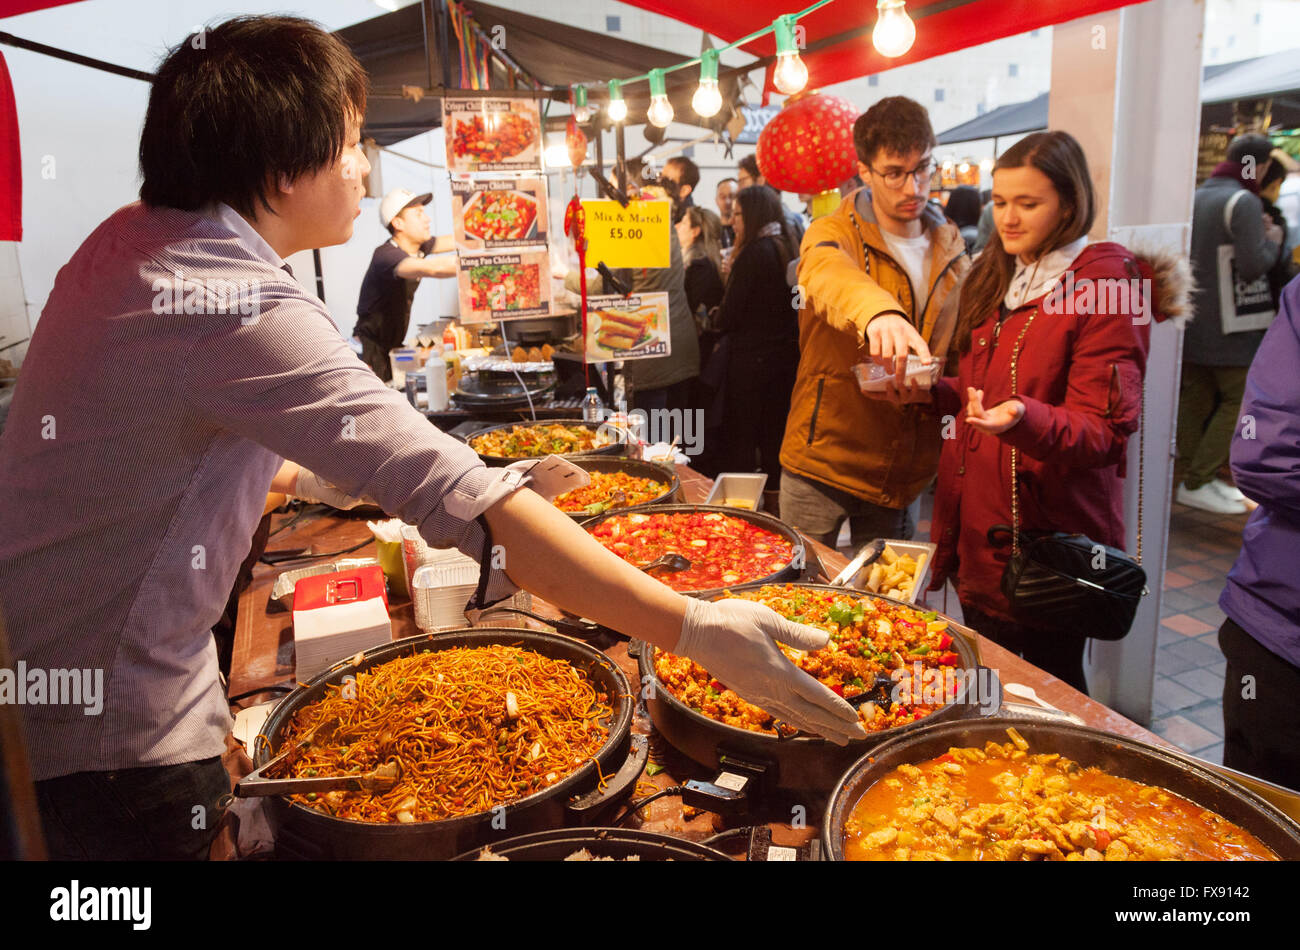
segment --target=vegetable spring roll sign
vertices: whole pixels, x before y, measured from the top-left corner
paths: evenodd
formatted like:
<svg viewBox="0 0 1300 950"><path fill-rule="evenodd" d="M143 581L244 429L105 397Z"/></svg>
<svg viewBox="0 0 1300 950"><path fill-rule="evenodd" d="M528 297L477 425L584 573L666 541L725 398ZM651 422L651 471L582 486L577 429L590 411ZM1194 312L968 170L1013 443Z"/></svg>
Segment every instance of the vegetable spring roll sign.
<svg viewBox="0 0 1300 950"><path fill-rule="evenodd" d="M619 202L610 200L583 200L582 204L585 214L588 245L586 256L589 267L601 262L612 268L666 268L670 266L670 229L672 205L668 200L633 200L625 209Z"/></svg>
<svg viewBox="0 0 1300 950"><path fill-rule="evenodd" d="M475 255L463 254L459 257L459 273L460 319L466 323L477 323L550 314L551 288L549 256L545 248L508 253Z"/></svg>
<svg viewBox="0 0 1300 950"><path fill-rule="evenodd" d="M548 235L547 189L545 178L530 178L483 180L451 179L453 232L458 248L478 252L488 250L546 244Z"/></svg>
<svg viewBox="0 0 1300 950"><path fill-rule="evenodd" d="M501 171L540 171L540 117L537 102L531 99L447 98L442 101L448 169L453 175Z"/></svg>
<svg viewBox="0 0 1300 950"><path fill-rule="evenodd" d="M669 311L669 295L663 291L625 297L615 295L593 296L588 299L588 320L586 344L586 361L597 362L666 356L670 354Z"/></svg>

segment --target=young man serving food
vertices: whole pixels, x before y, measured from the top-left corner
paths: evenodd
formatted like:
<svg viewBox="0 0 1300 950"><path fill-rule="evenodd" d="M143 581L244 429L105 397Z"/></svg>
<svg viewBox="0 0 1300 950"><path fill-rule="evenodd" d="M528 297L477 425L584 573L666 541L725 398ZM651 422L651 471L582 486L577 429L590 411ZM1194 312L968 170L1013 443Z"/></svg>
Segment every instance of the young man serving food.
<svg viewBox="0 0 1300 950"><path fill-rule="evenodd" d="M776 641L807 650L825 645L828 636L745 600L707 603L683 597L601 547L543 496L578 485L580 477L548 481L533 471L486 468L470 448L441 433L375 376L346 346L321 302L298 285L283 260L299 250L340 244L350 238L368 166L358 144L366 97L366 74L342 43L307 20L247 16L205 31L202 45L187 38L167 56L153 85L141 140L142 200L116 211L91 234L60 272L35 332L0 446L0 479L12 497L0 512L0 597L15 657L30 668L103 670L101 710L29 704L23 710L31 763L51 854L61 858L203 857L217 827L229 781L220 761L230 720L211 635L269 490L294 477L299 462L352 497L369 497L441 548L455 546L483 561L474 607L493 602L523 587L565 608L697 660L728 685L782 719L840 742L863 735L851 707L786 660ZM176 280L189 288L181 310L154 286ZM249 289L248 305L229 310L222 295L232 285ZM484 555L494 543L505 548L505 568ZM207 817L196 829L195 806Z"/></svg>

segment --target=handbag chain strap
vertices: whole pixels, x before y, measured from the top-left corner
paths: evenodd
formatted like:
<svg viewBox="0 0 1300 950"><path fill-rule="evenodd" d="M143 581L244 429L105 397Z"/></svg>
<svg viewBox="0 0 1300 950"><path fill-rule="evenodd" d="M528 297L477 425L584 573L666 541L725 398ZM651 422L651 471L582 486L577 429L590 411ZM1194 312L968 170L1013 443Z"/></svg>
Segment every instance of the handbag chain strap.
<svg viewBox="0 0 1300 950"><path fill-rule="evenodd" d="M1142 395L1140 406L1139 441L1139 484L1138 493L1136 551L1135 560L1138 565L1142 565L1145 447L1145 379L1143 379ZM1010 460L1012 515L1012 556L1020 556L1020 528L1018 480L1017 476L1018 452L1013 445ZM1019 334L1012 353L1010 372L1011 376L1012 396L1018 395L1018 358L1023 340L1037 313L1037 308L1031 314Z"/></svg>
<svg viewBox="0 0 1300 950"><path fill-rule="evenodd" d="M1012 546L1012 557L1020 556L1020 527L1018 481L1017 476L1018 450L1013 446L1011 450L1010 466L1011 480L1012 524L1013 531ZM1030 315L1020 332L1014 346L1011 361L1011 396L1018 396L1018 379L1017 372L1019 355L1024 337L1038 312L1036 308Z"/></svg>

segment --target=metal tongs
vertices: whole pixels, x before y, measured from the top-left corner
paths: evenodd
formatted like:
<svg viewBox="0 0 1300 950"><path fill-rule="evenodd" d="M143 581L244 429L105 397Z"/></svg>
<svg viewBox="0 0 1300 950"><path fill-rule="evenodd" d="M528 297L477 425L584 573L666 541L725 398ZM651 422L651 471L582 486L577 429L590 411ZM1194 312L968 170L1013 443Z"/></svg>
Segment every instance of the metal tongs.
<svg viewBox="0 0 1300 950"><path fill-rule="evenodd" d="M373 794L390 790L400 780L401 770L397 761L385 763L365 773L317 777L271 778L268 774L294 755L311 744L318 733L332 734L338 723L337 717L319 723L292 745L246 776L236 785L235 794L240 797L256 797L328 792L333 791L362 791Z"/></svg>
<svg viewBox="0 0 1300 950"><path fill-rule="evenodd" d="M845 697L846 702L855 709L866 703L870 702L887 711L892 698L892 692L897 682L887 673L878 673L872 684L865 692L853 697Z"/></svg>
<svg viewBox="0 0 1300 950"><path fill-rule="evenodd" d="M861 570L878 560L883 553L886 544L884 539L876 539L863 547L848 565L830 582L830 586L843 587L850 586Z"/></svg>

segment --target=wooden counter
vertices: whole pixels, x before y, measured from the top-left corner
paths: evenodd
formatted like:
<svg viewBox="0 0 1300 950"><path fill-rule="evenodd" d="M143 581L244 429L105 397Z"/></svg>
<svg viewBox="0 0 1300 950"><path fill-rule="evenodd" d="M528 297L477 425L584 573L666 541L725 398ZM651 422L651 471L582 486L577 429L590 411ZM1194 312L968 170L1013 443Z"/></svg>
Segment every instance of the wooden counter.
<svg viewBox="0 0 1300 950"><path fill-rule="evenodd" d="M273 613L269 597L275 579L285 567L259 564L240 600L228 695L234 696L294 682L292 614L277 607ZM1017 682L1033 687L1045 701L1079 716L1090 726L1161 746L1170 745L1151 732L986 639L979 636L978 645L983 664L996 670L1003 682ZM315 554L340 552L371 537L363 517L335 513L326 515L308 514L269 541L268 553L310 547ZM646 816L630 825L701 839L727 826L710 813L685 816L679 799L667 796L646 807ZM692 762L652 732L650 758L665 770L639 784L643 793L694 778L711 778L715 772ZM745 825L761 820L772 822L775 843L796 844L812 836L824 802L795 802L807 808L808 828L796 829L789 826L791 801L785 798L765 803L761 811L746 818ZM418 634L409 600L394 598L390 603L394 639ZM677 467L687 501L703 502L713 482L684 466ZM809 550L816 553L829 579L847 563L842 554L809 540ZM627 645L620 643L606 651L635 684L638 675L635 661L627 655ZM516 615L488 613L481 626L540 626ZM372 543L344 556L374 555ZM536 612L554 616L547 604L534 601ZM290 519L290 515L276 515L271 530ZM274 699L270 693L254 699Z"/></svg>

